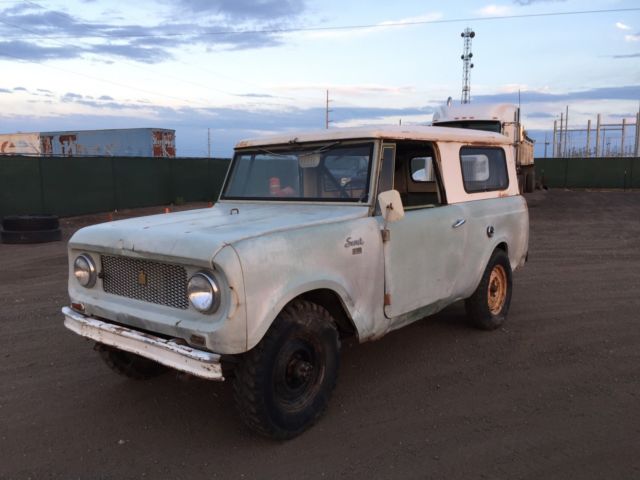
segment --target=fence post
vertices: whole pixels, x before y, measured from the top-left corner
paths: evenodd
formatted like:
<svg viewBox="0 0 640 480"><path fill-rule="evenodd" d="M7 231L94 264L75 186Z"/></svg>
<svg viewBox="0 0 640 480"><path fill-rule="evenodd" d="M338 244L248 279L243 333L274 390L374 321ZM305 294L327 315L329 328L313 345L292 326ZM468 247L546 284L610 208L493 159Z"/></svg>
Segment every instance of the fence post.
<svg viewBox="0 0 640 480"><path fill-rule="evenodd" d="M565 125L564 146L563 155L566 157L568 153L568 116L569 118L568 104L566 107L565 121Z"/></svg>
<svg viewBox="0 0 640 480"><path fill-rule="evenodd" d="M626 129L626 118L623 118L622 121L621 141L620 146L620 156L623 157L625 156L624 152L624 148Z"/></svg>
<svg viewBox="0 0 640 480"><path fill-rule="evenodd" d="M599 157L600 155L600 140L601 120L601 115L597 113L596 134L595 157Z"/></svg>
<svg viewBox="0 0 640 480"><path fill-rule="evenodd" d="M590 157L590 145L591 125L591 121L589 118L587 125L587 130L586 149L586 157Z"/></svg>
<svg viewBox="0 0 640 480"><path fill-rule="evenodd" d="M38 155L38 169L39 175L40 191L40 195L41 213L53 213L47 211L45 202L44 187L44 175L42 165L42 155Z"/></svg>
<svg viewBox="0 0 640 480"><path fill-rule="evenodd" d="M635 141L634 156L638 158L640 151L640 111L639 111L636 116L635 133Z"/></svg>

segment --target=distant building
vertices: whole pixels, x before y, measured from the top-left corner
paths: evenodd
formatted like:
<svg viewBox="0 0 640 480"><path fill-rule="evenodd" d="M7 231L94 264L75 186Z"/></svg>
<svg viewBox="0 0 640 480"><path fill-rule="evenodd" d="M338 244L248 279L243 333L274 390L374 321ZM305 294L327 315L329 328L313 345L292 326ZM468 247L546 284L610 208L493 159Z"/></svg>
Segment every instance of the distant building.
<svg viewBox="0 0 640 480"><path fill-rule="evenodd" d="M154 128L134 128L130 129L85 130L0 134L0 155L64 156L128 156L151 157L168 157L172 158L176 157L175 140L175 130Z"/></svg>

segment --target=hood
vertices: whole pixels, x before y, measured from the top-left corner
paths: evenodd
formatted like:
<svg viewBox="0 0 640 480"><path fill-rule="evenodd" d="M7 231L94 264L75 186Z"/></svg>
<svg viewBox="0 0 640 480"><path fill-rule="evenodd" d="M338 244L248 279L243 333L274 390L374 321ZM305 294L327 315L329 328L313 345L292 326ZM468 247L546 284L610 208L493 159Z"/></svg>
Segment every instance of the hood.
<svg viewBox="0 0 640 480"><path fill-rule="evenodd" d="M179 259L208 264L218 251L223 247L245 239L297 228L326 223L338 222L363 217L368 214L368 206L264 204L224 202L209 208L135 218L105 223L83 228L75 233L69 243L70 247L110 253L130 255L134 252L142 256L147 254L157 258Z"/></svg>

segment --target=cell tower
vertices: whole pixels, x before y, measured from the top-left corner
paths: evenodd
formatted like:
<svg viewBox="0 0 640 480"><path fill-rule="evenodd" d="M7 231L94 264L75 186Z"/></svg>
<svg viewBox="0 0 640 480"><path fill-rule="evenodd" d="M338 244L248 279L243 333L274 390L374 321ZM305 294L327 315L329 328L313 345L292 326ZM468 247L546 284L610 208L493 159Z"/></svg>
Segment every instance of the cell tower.
<svg viewBox="0 0 640 480"><path fill-rule="evenodd" d="M466 28L461 34L464 40L464 49L461 58L463 62L463 78L461 104L470 103L471 100L470 95L470 70L475 66L471 61L473 55L471 51L472 40L475 36L475 32L469 28Z"/></svg>

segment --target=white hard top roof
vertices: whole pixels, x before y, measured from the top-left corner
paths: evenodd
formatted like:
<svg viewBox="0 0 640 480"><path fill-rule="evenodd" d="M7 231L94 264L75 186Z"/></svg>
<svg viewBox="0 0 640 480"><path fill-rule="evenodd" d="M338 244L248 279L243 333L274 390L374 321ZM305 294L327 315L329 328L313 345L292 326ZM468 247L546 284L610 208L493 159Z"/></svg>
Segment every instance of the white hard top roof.
<svg viewBox="0 0 640 480"><path fill-rule="evenodd" d="M290 132L266 136L254 139L243 140L237 143L236 149L270 145L279 145L291 143L299 143L346 140L367 139L438 141L485 144L510 144L509 138L499 133L457 128L425 126L383 126L379 127L334 128L314 131Z"/></svg>
<svg viewBox="0 0 640 480"><path fill-rule="evenodd" d="M445 105L436 110L433 117L433 123L439 122L465 120L497 120L503 122L514 122L516 118L517 105L504 103L498 104L477 104L461 104L449 106Z"/></svg>

